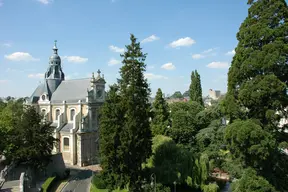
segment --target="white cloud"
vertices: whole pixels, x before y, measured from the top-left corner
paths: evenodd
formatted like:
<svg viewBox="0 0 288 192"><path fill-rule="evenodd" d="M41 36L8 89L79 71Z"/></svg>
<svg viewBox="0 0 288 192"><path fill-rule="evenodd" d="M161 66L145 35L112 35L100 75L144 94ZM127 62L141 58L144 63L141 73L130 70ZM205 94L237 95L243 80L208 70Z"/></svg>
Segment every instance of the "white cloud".
<svg viewBox="0 0 288 192"><path fill-rule="evenodd" d="M32 57L33 56L28 53L24 52L16 52L14 53L13 53L9 55L5 55L4 57L9 60L14 61L39 61L39 59Z"/></svg>
<svg viewBox="0 0 288 192"><path fill-rule="evenodd" d="M150 42L161 39L155 35L152 35L142 40L141 43L145 43Z"/></svg>
<svg viewBox="0 0 288 192"><path fill-rule="evenodd" d="M168 63L164 64L160 67L163 69L168 70L172 70L176 69L175 65L174 65L171 63Z"/></svg>
<svg viewBox="0 0 288 192"><path fill-rule="evenodd" d="M161 75L157 75L152 73L146 73L144 74L145 78L147 78L149 80L164 79L169 79L166 77Z"/></svg>
<svg viewBox="0 0 288 192"><path fill-rule="evenodd" d="M28 78L44 78L44 73L38 73L34 74L30 74L29 73Z"/></svg>
<svg viewBox="0 0 288 192"><path fill-rule="evenodd" d="M205 58L205 55L201 54L193 54L192 57L194 59L198 59Z"/></svg>
<svg viewBox="0 0 288 192"><path fill-rule="evenodd" d="M173 43L168 44L170 45L170 47L174 48L184 46L190 46L196 43L197 42L189 37L184 37L186 38L181 38L177 40L172 42Z"/></svg>
<svg viewBox="0 0 288 192"><path fill-rule="evenodd" d="M229 68L229 66L228 62L212 62L208 64L207 67L210 68Z"/></svg>
<svg viewBox="0 0 288 192"><path fill-rule="evenodd" d="M194 54L193 53L192 58L196 60L196 59L200 59L205 58L209 56L213 56L217 54L212 52L218 48L211 48L209 49L208 49L199 54Z"/></svg>
<svg viewBox="0 0 288 192"><path fill-rule="evenodd" d="M36 0L39 2L46 5L52 2L54 0Z"/></svg>
<svg viewBox="0 0 288 192"><path fill-rule="evenodd" d="M62 58L68 61L68 62L75 63L84 63L88 61L88 58L84 58L79 56L63 56Z"/></svg>
<svg viewBox="0 0 288 192"><path fill-rule="evenodd" d="M234 50L230 51L227 52L226 55L235 55L236 51L235 53L235 48Z"/></svg>
<svg viewBox="0 0 288 192"><path fill-rule="evenodd" d="M9 43L5 43L1 45L4 47L9 47L13 46ZM1 5L1 1L0 3Z"/></svg>
<svg viewBox="0 0 288 192"><path fill-rule="evenodd" d="M108 47L110 48L109 49L114 52L121 53L125 52L124 51L124 48L120 48L116 46L112 45Z"/></svg>
<svg viewBox="0 0 288 192"><path fill-rule="evenodd" d="M108 62L108 66L112 66L120 64L122 62L119 60L117 60L113 58L111 58Z"/></svg>

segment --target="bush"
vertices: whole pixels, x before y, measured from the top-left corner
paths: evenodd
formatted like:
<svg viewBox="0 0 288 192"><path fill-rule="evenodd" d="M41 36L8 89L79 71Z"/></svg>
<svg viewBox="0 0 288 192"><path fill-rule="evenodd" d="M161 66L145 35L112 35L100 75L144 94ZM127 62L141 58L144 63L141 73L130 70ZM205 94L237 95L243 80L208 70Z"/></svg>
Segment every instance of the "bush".
<svg viewBox="0 0 288 192"><path fill-rule="evenodd" d="M53 184L57 179L57 178L55 175L54 177L50 177L46 179L46 180L42 186L43 192L47 192L50 191L51 187Z"/></svg>
<svg viewBox="0 0 288 192"><path fill-rule="evenodd" d="M96 188L101 189L105 189L106 187L106 185L100 174L96 174L93 176L92 183L93 184L94 184Z"/></svg>

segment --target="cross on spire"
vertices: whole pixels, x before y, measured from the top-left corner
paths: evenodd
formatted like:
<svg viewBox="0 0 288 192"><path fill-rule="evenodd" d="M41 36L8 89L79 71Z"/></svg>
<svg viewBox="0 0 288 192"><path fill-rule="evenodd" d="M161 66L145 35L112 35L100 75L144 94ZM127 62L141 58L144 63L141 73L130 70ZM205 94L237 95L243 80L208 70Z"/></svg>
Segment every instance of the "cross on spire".
<svg viewBox="0 0 288 192"><path fill-rule="evenodd" d="M101 72L99 68L97 72L100 77Z"/></svg>
<svg viewBox="0 0 288 192"><path fill-rule="evenodd" d="M54 40L54 44L56 48L56 46L57 40Z"/></svg>

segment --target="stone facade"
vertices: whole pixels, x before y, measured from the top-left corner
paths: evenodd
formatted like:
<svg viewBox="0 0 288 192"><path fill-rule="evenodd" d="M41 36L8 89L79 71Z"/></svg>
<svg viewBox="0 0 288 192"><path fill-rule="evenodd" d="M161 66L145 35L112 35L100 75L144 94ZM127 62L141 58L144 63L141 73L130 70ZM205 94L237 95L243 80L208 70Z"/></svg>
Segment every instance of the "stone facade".
<svg viewBox="0 0 288 192"><path fill-rule="evenodd" d="M99 113L101 106L105 100L105 84L104 75L101 76L100 70L97 71L98 74L96 78L92 72L92 77L84 79L65 80L65 76L61 66L61 59L58 55L58 49L55 44L53 48L54 54L50 57L48 70L45 74L44 82L39 85L31 96L26 102L26 104L34 106L39 113L43 114L44 118L43 120L50 122L55 129L54 132L54 136L59 141L52 151L55 153L62 153L63 158L65 163L75 165L84 166L94 164L98 162L99 118Z"/></svg>

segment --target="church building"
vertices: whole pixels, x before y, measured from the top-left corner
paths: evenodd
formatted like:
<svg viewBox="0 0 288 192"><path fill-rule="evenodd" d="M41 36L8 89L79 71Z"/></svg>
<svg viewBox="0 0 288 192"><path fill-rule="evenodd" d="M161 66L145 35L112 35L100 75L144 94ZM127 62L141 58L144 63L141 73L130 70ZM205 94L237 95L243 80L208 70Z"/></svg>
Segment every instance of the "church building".
<svg viewBox="0 0 288 192"><path fill-rule="evenodd" d="M91 78L65 80L65 76L61 66L61 59L58 53L58 49L55 42L53 49L53 54L49 59L49 65L44 78L44 82L37 87L29 99L26 100L26 104L34 106L38 112L44 114L44 120L50 122L52 127L54 127L54 137L58 139L58 142L53 151L55 153L62 153L63 158L65 163L73 165L84 166L94 164L99 162L99 142L99 110L105 99L105 82L104 75L101 76L100 70L97 71L97 76L95 77L93 72Z"/></svg>

